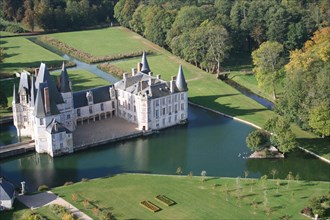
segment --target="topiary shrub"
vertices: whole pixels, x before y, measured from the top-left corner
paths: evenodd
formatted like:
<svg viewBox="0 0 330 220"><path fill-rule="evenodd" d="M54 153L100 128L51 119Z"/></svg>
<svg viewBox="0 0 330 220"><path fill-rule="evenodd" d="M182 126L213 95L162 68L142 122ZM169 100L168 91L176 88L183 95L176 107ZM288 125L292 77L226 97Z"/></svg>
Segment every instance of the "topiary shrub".
<svg viewBox="0 0 330 220"><path fill-rule="evenodd" d="M47 185L42 185L38 187L38 191L40 192L44 192L50 189L49 188Z"/></svg>

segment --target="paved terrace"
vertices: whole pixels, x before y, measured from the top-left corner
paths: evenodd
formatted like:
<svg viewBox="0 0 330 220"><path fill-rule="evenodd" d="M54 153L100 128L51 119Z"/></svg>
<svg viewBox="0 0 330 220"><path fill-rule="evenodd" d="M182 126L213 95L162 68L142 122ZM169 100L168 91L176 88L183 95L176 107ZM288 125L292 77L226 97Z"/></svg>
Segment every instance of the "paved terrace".
<svg viewBox="0 0 330 220"><path fill-rule="evenodd" d="M82 125L78 125L76 129L73 133L73 142L75 150L89 147L101 144L119 140L137 136L142 134L143 132L137 129L137 125L129 122L121 118L117 117L111 117L113 118L104 119L100 121L91 121L88 123L86 122Z"/></svg>

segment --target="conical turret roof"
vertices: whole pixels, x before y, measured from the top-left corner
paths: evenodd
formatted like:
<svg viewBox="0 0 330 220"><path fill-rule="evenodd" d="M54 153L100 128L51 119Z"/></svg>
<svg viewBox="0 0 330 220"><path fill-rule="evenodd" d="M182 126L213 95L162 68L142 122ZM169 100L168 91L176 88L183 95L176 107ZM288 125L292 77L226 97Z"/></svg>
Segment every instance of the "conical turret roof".
<svg viewBox="0 0 330 220"><path fill-rule="evenodd" d="M69 76L68 75L64 62L63 61L62 68L60 79L60 92L62 93L71 92Z"/></svg>
<svg viewBox="0 0 330 220"><path fill-rule="evenodd" d="M188 89L187 85L183 72L183 71L181 63L179 69L176 79L176 86L180 92L187 91Z"/></svg>
<svg viewBox="0 0 330 220"><path fill-rule="evenodd" d="M146 52L144 51L143 53L141 62L142 64L141 72L146 73L146 74L150 72L150 70L148 62L146 56Z"/></svg>

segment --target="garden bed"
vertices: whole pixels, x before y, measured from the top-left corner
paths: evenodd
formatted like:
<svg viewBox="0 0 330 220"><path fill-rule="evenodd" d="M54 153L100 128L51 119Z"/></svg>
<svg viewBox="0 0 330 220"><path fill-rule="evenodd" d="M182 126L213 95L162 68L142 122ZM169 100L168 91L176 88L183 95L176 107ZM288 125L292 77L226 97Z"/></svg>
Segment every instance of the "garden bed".
<svg viewBox="0 0 330 220"><path fill-rule="evenodd" d="M140 206L141 205L145 208L152 212L157 212L161 210L161 208L149 201L145 201L147 200L140 202Z"/></svg>
<svg viewBox="0 0 330 220"><path fill-rule="evenodd" d="M164 195L157 195L155 198L155 199L164 204L167 206L171 206L176 204L176 202L171 199L170 199Z"/></svg>

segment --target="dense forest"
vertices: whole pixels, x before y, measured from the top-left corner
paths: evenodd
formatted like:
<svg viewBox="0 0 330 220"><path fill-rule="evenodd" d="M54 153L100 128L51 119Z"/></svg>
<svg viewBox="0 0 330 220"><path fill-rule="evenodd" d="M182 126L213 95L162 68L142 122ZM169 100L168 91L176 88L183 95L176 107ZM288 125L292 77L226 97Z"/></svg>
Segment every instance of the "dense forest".
<svg viewBox="0 0 330 220"><path fill-rule="evenodd" d="M225 59L230 60L243 54L250 54L255 67L253 71L260 86L267 90L272 91L275 104L275 111L284 117L287 122L295 122L302 128L323 136L330 136L330 21L330 0L324 0L117 0L0 0L0 6L3 10L0 13L1 20L12 23L19 22L32 31L37 26L47 31L54 31L73 30L104 23L108 24L116 20L122 25L134 31L196 66L212 73L220 74L223 70L222 65ZM279 81L284 82L285 95L278 96L275 86ZM5 22L0 22L0 28L4 29L1 25Z"/></svg>
<svg viewBox="0 0 330 220"><path fill-rule="evenodd" d="M0 0L0 6L2 9L0 13L0 17L7 21L21 22L29 29L32 31L37 26L47 31L53 31L76 30L81 28L95 25L106 22L110 23L113 19L113 11L116 0ZM14 25L8 25L9 27L6 31L20 32L19 27ZM0 28L4 29L7 27L2 27Z"/></svg>

